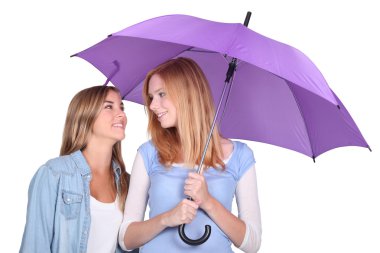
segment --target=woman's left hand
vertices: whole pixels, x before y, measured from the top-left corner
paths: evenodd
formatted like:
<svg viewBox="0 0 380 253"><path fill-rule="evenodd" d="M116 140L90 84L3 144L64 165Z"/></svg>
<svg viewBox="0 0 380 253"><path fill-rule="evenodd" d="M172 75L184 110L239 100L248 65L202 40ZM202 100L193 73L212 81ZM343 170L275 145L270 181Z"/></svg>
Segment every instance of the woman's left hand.
<svg viewBox="0 0 380 253"><path fill-rule="evenodd" d="M191 172L190 172L187 179L185 181L184 192L187 196L191 197L196 204L201 208L205 210L208 203L211 201L212 197L209 193L208 190L207 183L203 175L197 173Z"/></svg>

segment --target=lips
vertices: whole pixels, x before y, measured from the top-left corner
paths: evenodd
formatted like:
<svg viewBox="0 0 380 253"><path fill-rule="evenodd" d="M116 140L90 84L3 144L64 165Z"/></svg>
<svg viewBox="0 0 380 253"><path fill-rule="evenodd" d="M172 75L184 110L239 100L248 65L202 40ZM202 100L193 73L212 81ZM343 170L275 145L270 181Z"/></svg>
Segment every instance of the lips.
<svg viewBox="0 0 380 253"><path fill-rule="evenodd" d="M121 129L125 129L125 127L123 123L116 123L112 124L112 127L121 128Z"/></svg>
<svg viewBox="0 0 380 253"><path fill-rule="evenodd" d="M168 113L166 112L162 112L160 113L156 113L156 114L158 118L159 119Z"/></svg>

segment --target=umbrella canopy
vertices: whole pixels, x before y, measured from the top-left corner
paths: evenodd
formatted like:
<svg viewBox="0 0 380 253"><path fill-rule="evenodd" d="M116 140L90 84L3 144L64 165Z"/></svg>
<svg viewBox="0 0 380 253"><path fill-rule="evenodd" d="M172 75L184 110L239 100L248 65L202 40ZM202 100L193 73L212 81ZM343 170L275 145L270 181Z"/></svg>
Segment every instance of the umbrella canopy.
<svg viewBox="0 0 380 253"><path fill-rule="evenodd" d="M230 138L250 140L271 144L293 150L314 158L327 151L341 146L354 146L369 147L352 118L344 106L328 85L317 67L299 50L261 35L238 23L234 24L215 22L185 15L169 15L151 19L132 26L111 35L104 40L85 50L74 55L82 58L89 62L102 72L112 83L120 89L123 99L142 104L142 83L148 71L171 58L184 57L192 58L200 65L209 81L216 104L222 92L226 73L231 58L238 58L237 66L227 103L219 128L224 137Z"/></svg>

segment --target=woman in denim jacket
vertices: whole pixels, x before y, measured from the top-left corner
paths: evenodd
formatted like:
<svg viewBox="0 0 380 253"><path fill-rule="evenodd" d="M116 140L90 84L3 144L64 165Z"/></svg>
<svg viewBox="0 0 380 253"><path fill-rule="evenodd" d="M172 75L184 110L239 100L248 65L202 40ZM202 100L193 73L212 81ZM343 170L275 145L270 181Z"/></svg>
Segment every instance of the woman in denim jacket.
<svg viewBox="0 0 380 253"><path fill-rule="evenodd" d="M126 171L121 152L121 142L124 138L127 119L123 110L124 108L119 92L115 87L95 86L83 90L74 96L69 106L65 123L62 143L59 157L50 160L39 168L31 181L28 194L28 202L26 222L20 252L76 252L123 252L117 242L118 229L122 221L123 213L129 182L129 175Z"/></svg>

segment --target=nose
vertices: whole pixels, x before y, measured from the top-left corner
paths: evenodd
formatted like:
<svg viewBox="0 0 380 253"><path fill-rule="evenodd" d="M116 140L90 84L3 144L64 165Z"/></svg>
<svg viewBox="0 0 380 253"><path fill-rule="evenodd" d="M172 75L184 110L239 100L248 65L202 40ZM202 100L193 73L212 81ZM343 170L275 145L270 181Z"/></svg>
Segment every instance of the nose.
<svg viewBox="0 0 380 253"><path fill-rule="evenodd" d="M116 114L116 118L123 118L121 119L125 118L126 121L127 119L127 117L124 111L120 109L119 109L117 113Z"/></svg>
<svg viewBox="0 0 380 253"><path fill-rule="evenodd" d="M149 106L150 110L154 111L158 109L158 103L156 98L155 100L154 96L151 101Z"/></svg>

